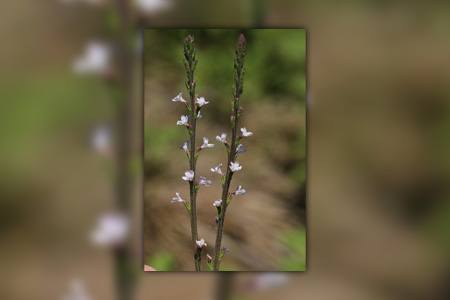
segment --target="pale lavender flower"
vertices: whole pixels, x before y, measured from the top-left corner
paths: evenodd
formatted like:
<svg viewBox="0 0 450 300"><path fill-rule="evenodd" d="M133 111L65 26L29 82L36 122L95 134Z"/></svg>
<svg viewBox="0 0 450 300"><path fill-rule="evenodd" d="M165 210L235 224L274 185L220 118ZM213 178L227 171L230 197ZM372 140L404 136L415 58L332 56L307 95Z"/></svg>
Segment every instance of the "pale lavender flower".
<svg viewBox="0 0 450 300"><path fill-rule="evenodd" d="M211 144L209 143L209 139L205 137L203 137L203 143L200 148L202 149L207 148L213 148L214 146L214 144Z"/></svg>
<svg viewBox="0 0 450 300"><path fill-rule="evenodd" d="M194 177L194 171L190 170L186 171L184 174L186 175L182 176L182 178L183 180L188 181L193 181Z"/></svg>
<svg viewBox="0 0 450 300"><path fill-rule="evenodd" d="M109 46L103 42L99 41L90 41L85 47L84 51L81 56L76 58L73 64L73 69L76 73L83 74L107 74L111 67L111 50Z"/></svg>
<svg viewBox="0 0 450 300"><path fill-rule="evenodd" d="M207 179L206 177L202 176L200 176L199 179L199 183L200 185L209 186L212 184L212 181Z"/></svg>
<svg viewBox="0 0 450 300"><path fill-rule="evenodd" d="M222 205L222 201L223 200L219 199L217 201L216 199L213 203L213 206L216 207L220 207Z"/></svg>
<svg viewBox="0 0 450 300"><path fill-rule="evenodd" d="M171 203L184 203L185 201L185 200L181 198L180 193L176 192L175 195L177 196L173 197L172 198Z"/></svg>
<svg viewBox="0 0 450 300"><path fill-rule="evenodd" d="M91 296L87 293L84 283L79 279L74 279L70 282L69 289L68 293L62 297L62 300L92 300Z"/></svg>
<svg viewBox="0 0 450 300"><path fill-rule="evenodd" d="M90 237L92 242L97 245L104 246L116 246L124 243L127 237L129 230L129 220L124 214L116 213L109 213L105 214L99 218L96 226L91 233Z"/></svg>
<svg viewBox="0 0 450 300"><path fill-rule="evenodd" d="M247 137L252 136L253 134L253 132L247 131L247 130L245 127L240 129L242 134L242 136Z"/></svg>
<svg viewBox="0 0 450 300"><path fill-rule="evenodd" d="M227 139L227 134L225 133L223 133L219 136L220 135L216 136L216 140L223 143L227 143L226 137Z"/></svg>
<svg viewBox="0 0 450 300"><path fill-rule="evenodd" d="M189 143L190 142L186 141L182 144L181 148L184 152L188 153L189 151Z"/></svg>
<svg viewBox="0 0 450 300"><path fill-rule="evenodd" d="M207 244L203 238L199 240L196 240L196 244L198 248L202 248L207 247Z"/></svg>
<svg viewBox="0 0 450 300"><path fill-rule="evenodd" d="M236 153L239 154L246 152L246 149L244 145L243 144L239 144L236 148Z"/></svg>
<svg viewBox="0 0 450 300"><path fill-rule="evenodd" d="M209 103L204 97L198 97L196 100L196 104L200 107L201 107Z"/></svg>
<svg viewBox="0 0 450 300"><path fill-rule="evenodd" d="M230 162L230 166L229 166L231 171L234 172L236 172L242 169L242 166L237 162Z"/></svg>
<svg viewBox="0 0 450 300"><path fill-rule="evenodd" d="M181 92L171 100L174 102L181 102L186 103L186 100L182 97L182 93Z"/></svg>
<svg viewBox="0 0 450 300"><path fill-rule="evenodd" d="M220 164L211 168L211 172L221 174L219 175L223 175L221 168L222 164L221 162Z"/></svg>
<svg viewBox="0 0 450 300"><path fill-rule="evenodd" d="M176 124L181 126L185 125L183 126L188 126L188 116L186 115L182 115L180 119L181 120L178 120Z"/></svg>
<svg viewBox="0 0 450 300"><path fill-rule="evenodd" d="M147 14L151 14L160 12L168 9L172 6L172 2L168 0L134 0L134 3L137 9L141 11L142 13Z"/></svg>
<svg viewBox="0 0 450 300"><path fill-rule="evenodd" d="M245 194L246 192L246 190L240 185L239 185L234 193L236 196Z"/></svg>

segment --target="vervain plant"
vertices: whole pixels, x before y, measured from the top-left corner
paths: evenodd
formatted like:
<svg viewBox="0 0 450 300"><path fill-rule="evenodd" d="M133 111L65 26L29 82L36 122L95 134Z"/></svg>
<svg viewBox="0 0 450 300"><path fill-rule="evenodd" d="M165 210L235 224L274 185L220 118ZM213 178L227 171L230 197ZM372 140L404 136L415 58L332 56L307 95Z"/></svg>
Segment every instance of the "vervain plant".
<svg viewBox="0 0 450 300"><path fill-rule="evenodd" d="M201 271L202 250L208 246L204 239L199 239L197 224L197 193L201 185L210 186L212 181L202 176L197 177L196 164L199 152L204 149L214 147L207 138L203 136L203 143L196 148L196 135L197 121L201 116L201 110L203 106L209 103L204 97L196 97L196 83L194 76L197 61L193 38L190 34L184 41L184 62L186 73L185 85L190 98L186 101L180 93L171 100L175 102L185 103L187 113L177 121L177 125L186 127L189 139L182 144L181 149L186 153L189 163L189 169L184 173L183 180L189 182L190 202L185 201L177 191L171 202L183 203L190 217L192 242L194 253L195 271ZM234 173L241 170L242 166L236 160L237 156L245 151L245 147L240 142L243 137L247 137L254 134L245 128L241 128L239 133L238 129L241 110L240 103L240 98L243 92L244 60L246 52L246 38L241 34L237 44L234 65L234 88L231 117L231 139L228 143L226 132L216 136L216 140L224 144L227 151L227 169L225 173L221 170L222 164L212 167L211 172L221 175L222 193L221 198L213 202L216 212L217 233L216 238L214 256L207 254L207 262L209 270L219 270L220 263L224 255L224 250L221 246L225 217L227 208L234 196L245 194L247 192L240 184L234 192L229 192L231 180Z"/></svg>
<svg viewBox="0 0 450 300"><path fill-rule="evenodd" d="M192 243L194 251L194 262L196 271L201 271L201 257L202 251L207 245L203 239L199 239L198 235L197 220L197 204L196 202L197 194L200 185L209 186L212 182L205 177L197 177L196 164L199 152L204 149L214 147L214 144L210 144L208 138L203 137L203 143L200 147L196 148L196 137L197 119L201 118L201 110L203 106L209 103L204 97L196 97L196 83L194 76L197 62L193 36L189 35L184 39L184 62L186 73L186 79L185 83L189 96L188 102L182 96L180 92L172 101L177 102L181 102L185 104L187 110L187 114L181 116L180 120L177 121L177 125L186 126L189 139L182 144L181 148L186 154L189 161L189 168L181 178L189 183L190 198L190 202L186 202L178 192L172 199L173 202L179 202L183 203L190 216Z"/></svg>
<svg viewBox="0 0 450 300"><path fill-rule="evenodd" d="M247 192L240 184L234 192L229 192L231 181L234 173L241 170L242 166L236 160L238 155L246 151L244 145L240 143L241 139L254 134L245 128L240 128L240 134L238 131L240 116L242 109L240 106L240 99L243 92L244 60L246 53L246 40L243 34L240 34L235 51L234 70L234 86L231 115L230 119L231 125L231 139L228 143L225 132L215 138L224 144L228 153L225 175L221 170L221 164L211 169L212 172L216 172L222 176L222 192L221 199L217 200L213 203L217 210L217 231L215 243L214 256L209 264L210 270L219 271L221 261L224 255L224 251L221 247L225 218L227 209L233 197L244 194Z"/></svg>

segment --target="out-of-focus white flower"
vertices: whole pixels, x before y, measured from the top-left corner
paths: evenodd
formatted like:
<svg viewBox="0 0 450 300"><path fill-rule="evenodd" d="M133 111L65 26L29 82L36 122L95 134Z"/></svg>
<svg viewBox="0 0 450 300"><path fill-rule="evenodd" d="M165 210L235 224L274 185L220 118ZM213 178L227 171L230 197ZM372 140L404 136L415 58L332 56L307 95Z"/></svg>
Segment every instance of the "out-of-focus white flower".
<svg viewBox="0 0 450 300"><path fill-rule="evenodd" d="M186 171L184 174L186 175L182 176L182 178L183 180L188 181L192 181L194 178L194 171L190 170Z"/></svg>
<svg viewBox="0 0 450 300"><path fill-rule="evenodd" d="M247 130L245 127L240 129L242 134L242 136L247 137L252 136L253 134L253 132L247 131Z"/></svg>
<svg viewBox="0 0 450 300"><path fill-rule="evenodd" d="M177 196L173 197L172 198L171 203L181 203L185 202L185 200L181 198L180 193L176 192L175 195Z"/></svg>
<svg viewBox="0 0 450 300"><path fill-rule="evenodd" d="M230 169L232 172L236 172L242 169L242 166L237 162L230 162Z"/></svg>
<svg viewBox="0 0 450 300"><path fill-rule="evenodd" d="M186 100L182 97L182 93L181 92L171 100L174 102L181 102L186 103Z"/></svg>
<svg viewBox="0 0 450 300"><path fill-rule="evenodd" d="M244 145L243 144L239 144L236 148L236 153L239 154L246 152L246 149Z"/></svg>
<svg viewBox="0 0 450 300"><path fill-rule="evenodd" d="M220 162L220 164L211 168L211 172L221 174L219 175L223 175L221 168L222 164Z"/></svg>
<svg viewBox="0 0 450 300"><path fill-rule="evenodd" d="M62 300L90 300L92 299L88 293L87 292L83 282L79 279L75 279L71 281L69 286L69 290L67 294L62 297Z"/></svg>
<svg viewBox="0 0 450 300"><path fill-rule="evenodd" d="M166 10L172 6L172 2L168 0L134 0L134 3L137 9L141 11L142 13L147 14L157 13Z"/></svg>
<svg viewBox="0 0 450 300"><path fill-rule="evenodd" d="M246 190L240 185L239 185L234 193L236 195L242 195L246 193Z"/></svg>
<svg viewBox="0 0 450 300"><path fill-rule="evenodd" d="M91 136L91 145L93 149L97 152L102 155L109 156L111 155L113 151L112 146L112 136L111 129L105 125L101 125L94 129L94 130Z"/></svg>
<svg viewBox="0 0 450 300"><path fill-rule="evenodd" d="M265 290L273 288L281 287L289 282L289 276L285 274L281 273L265 273L258 275L254 278L252 283L251 284L252 288L256 290Z"/></svg>
<svg viewBox="0 0 450 300"><path fill-rule="evenodd" d="M211 144L209 143L209 139L205 137L203 137L203 143L200 148L202 149L207 148L213 148L214 146L214 144Z"/></svg>
<svg viewBox="0 0 450 300"><path fill-rule="evenodd" d="M196 244L198 248L199 248L207 247L207 244L203 238L199 240L196 240Z"/></svg>
<svg viewBox="0 0 450 300"><path fill-rule="evenodd" d="M199 179L199 183L200 185L209 186L212 184L212 181L207 179L206 177L202 176L200 176Z"/></svg>
<svg viewBox="0 0 450 300"><path fill-rule="evenodd" d="M216 140L223 143L227 143L226 136L227 138L227 134L225 133L223 133L219 136L220 135L216 136Z"/></svg>
<svg viewBox="0 0 450 300"><path fill-rule="evenodd" d="M108 45L103 42L99 41L90 41L85 47L84 51L81 56L76 58L73 64L73 69L76 73L83 74L105 74L109 72L111 68L110 61L111 63L111 49Z"/></svg>
<svg viewBox="0 0 450 300"><path fill-rule="evenodd" d="M186 115L182 115L180 119L181 120L178 120L176 124L182 126L184 125L185 126L189 125L188 124L188 116Z"/></svg>
<svg viewBox="0 0 450 300"><path fill-rule="evenodd" d="M116 246L124 243L127 237L129 230L129 222L128 218L124 215L119 213L108 213L103 215L99 218L96 226L91 233L90 237L92 242L97 245L104 246Z"/></svg>
<svg viewBox="0 0 450 300"><path fill-rule="evenodd" d="M213 203L213 206L216 207L220 207L222 205L222 201L223 200L219 199L217 201L216 199Z"/></svg>
<svg viewBox="0 0 450 300"><path fill-rule="evenodd" d="M181 148L184 152L188 153L189 151L189 143L190 142L186 141L182 144Z"/></svg>
<svg viewBox="0 0 450 300"><path fill-rule="evenodd" d="M201 107L209 103L204 97L198 97L196 100L196 104L200 107Z"/></svg>

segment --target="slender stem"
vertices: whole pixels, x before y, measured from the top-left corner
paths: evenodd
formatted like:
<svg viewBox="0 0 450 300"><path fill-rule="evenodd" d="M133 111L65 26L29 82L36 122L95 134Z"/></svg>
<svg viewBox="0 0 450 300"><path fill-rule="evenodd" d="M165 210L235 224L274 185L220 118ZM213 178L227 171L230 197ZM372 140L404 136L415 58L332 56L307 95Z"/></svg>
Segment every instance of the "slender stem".
<svg viewBox="0 0 450 300"><path fill-rule="evenodd" d="M216 236L214 257L213 260L213 271L219 271L221 259L221 245L223 234L226 212L228 205L229 189L233 173L230 169L230 163L235 161L238 136L238 130L240 111L240 97L243 91L244 60L246 49L246 40L242 33L239 38L236 50L236 56L234 65L235 73L234 96L231 119L232 125L232 132L231 141L226 168L226 173L222 191L222 208L219 215L217 232Z"/></svg>
<svg viewBox="0 0 450 300"><path fill-rule="evenodd" d="M192 243L194 251L194 262L196 271L201 271L201 252L198 252L196 242L198 239L197 218L196 195L197 197L196 174L196 159L197 155L196 150L196 113L197 115L195 100L195 96L196 84L194 78L194 73L197 61L195 57L195 49L193 43L194 42L193 37L189 35L185 40L184 49L186 76L186 86L189 92L190 101L190 105L189 109L190 113L189 120L189 132L190 144L189 167L194 172L194 176L193 180L189 182L190 194L190 214Z"/></svg>

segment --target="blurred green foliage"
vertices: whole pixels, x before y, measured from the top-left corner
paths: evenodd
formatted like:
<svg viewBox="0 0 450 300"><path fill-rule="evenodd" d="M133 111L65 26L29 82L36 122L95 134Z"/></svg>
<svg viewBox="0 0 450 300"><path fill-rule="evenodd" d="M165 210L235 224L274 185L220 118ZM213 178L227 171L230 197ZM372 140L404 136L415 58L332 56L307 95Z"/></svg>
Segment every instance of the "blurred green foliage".
<svg viewBox="0 0 450 300"><path fill-rule="evenodd" d="M174 257L170 253L164 252L158 252L148 259L147 264L151 266L157 270L158 271L173 271L175 266L175 261Z"/></svg>
<svg viewBox="0 0 450 300"><path fill-rule="evenodd" d="M305 228L299 228L287 232L281 237L281 241L284 246L288 248L288 255L282 257L280 261L280 271L304 271L306 267L306 232Z"/></svg>
<svg viewBox="0 0 450 300"><path fill-rule="evenodd" d="M245 82L243 99L248 102L271 101L275 102L286 101L296 102L300 105L304 106L306 95L306 65L305 61L306 47L306 31L301 29L269 29L260 30L256 29L248 30L222 29L198 30L157 30L147 30L145 34L145 50L146 72L152 76L152 74L162 76L172 72L171 78L176 81L179 89L183 91L184 74L182 60L182 50L183 40L188 34L192 34L195 38L199 62L196 73L198 93L214 99L215 105L210 107L209 113L213 114L212 119L221 122L227 114L232 95L233 61L235 44L240 32L244 33L248 41Z"/></svg>

